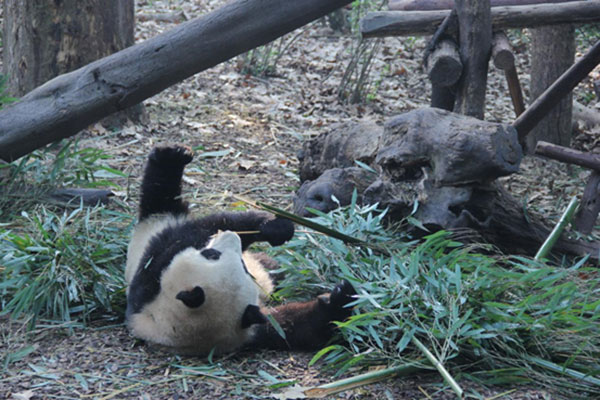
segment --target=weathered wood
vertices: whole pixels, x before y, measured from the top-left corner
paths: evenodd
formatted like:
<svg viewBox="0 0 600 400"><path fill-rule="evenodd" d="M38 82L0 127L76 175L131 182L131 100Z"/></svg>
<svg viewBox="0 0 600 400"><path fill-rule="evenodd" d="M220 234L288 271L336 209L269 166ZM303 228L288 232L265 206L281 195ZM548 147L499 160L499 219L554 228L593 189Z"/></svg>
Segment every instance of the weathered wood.
<svg viewBox="0 0 600 400"><path fill-rule="evenodd" d="M504 70L504 72L514 110L517 117L523 113L525 109L522 90L517 71L516 71L514 54L512 48L508 39L504 32L500 31L493 33L492 48L492 56L495 66L500 69Z"/></svg>
<svg viewBox="0 0 600 400"><path fill-rule="evenodd" d="M441 86L432 84L431 99L430 103L431 107L439 108L444 110L451 111L454 109L454 105L456 100L456 88L453 86Z"/></svg>
<svg viewBox="0 0 600 400"><path fill-rule="evenodd" d="M563 97L571 92L575 86L585 78L600 62L600 41L598 41L589 51L566 71L545 91L534 101L526 111L517 118L513 124L519 134L519 139L522 144L527 135L536 124L547 114L548 110L558 103Z"/></svg>
<svg viewBox="0 0 600 400"><path fill-rule="evenodd" d="M388 10L411 11L444 10L453 8L454 4L454 0L390 0L388 6ZM573 1L578 1L576 0L491 0L491 7L502 6L534 4L549 3L561 3Z"/></svg>
<svg viewBox="0 0 600 400"><path fill-rule="evenodd" d="M575 229L579 232L585 234L590 234L594 228L598 215L600 212L600 172L594 170L588 179L574 223Z"/></svg>
<svg viewBox="0 0 600 400"><path fill-rule="evenodd" d="M494 32L492 42L492 57L495 67L504 70L511 68L514 68L514 60L515 60L511 45L505 33L501 31L496 31L498 32Z"/></svg>
<svg viewBox="0 0 600 400"><path fill-rule="evenodd" d="M494 178L517 171L522 156L516 133L509 125L497 124L439 110L422 108L395 117L387 121L382 133L377 125L343 126L322 134L304 145L299 171L308 171L312 174L301 174L302 188L294 199L294 212L307 215L306 206L326 212L338 206L329 200L332 194L346 205L350 202L350 194L355 187L363 204L376 204L387 209L389 219L396 220L412 215L432 230L476 231L478 235L470 235L478 242L487 241L509 254L534 254L551 231L536 213L524 213L522 201L511 196ZM561 236L554 249L556 256L591 254L593 259L598 259L599 245L573 241ZM374 168L378 172L359 176L352 171L355 158ZM420 205L415 212L414 201ZM361 145L374 142L375 146Z"/></svg>
<svg viewBox="0 0 600 400"><path fill-rule="evenodd" d="M489 59L491 51L492 32L491 23L490 0L456 0L456 7L459 25L459 40L460 56L463 66L463 72L457 86L456 99L453 111L466 115L472 116L476 118L483 119L484 114L485 100Z"/></svg>
<svg viewBox="0 0 600 400"><path fill-rule="evenodd" d="M92 123L112 113L134 105L181 80L274 39L351 2L351 0L237 0L201 17L181 24L165 33L87 65L75 71L60 76L35 89L17 102L0 111L0 159L13 160L56 140L74 135Z"/></svg>
<svg viewBox="0 0 600 400"><path fill-rule="evenodd" d="M512 68L505 69L504 71L511 99L515 113L516 117L518 117L525 111L525 107L522 89L520 83L518 74L514 65Z"/></svg>
<svg viewBox="0 0 600 400"><path fill-rule="evenodd" d="M514 28L533 27L569 23L580 24L591 23L600 21L600 1L575 1L566 3L492 7L492 23L494 30L500 30L508 28ZM432 34L436 28L450 12L449 10L439 10L435 11L392 11L370 12L360 21L360 29L363 37L407 36L424 35Z"/></svg>
<svg viewBox="0 0 600 400"><path fill-rule="evenodd" d="M439 42L437 46L427 61L427 74L432 84L445 87L454 85L459 79L462 73L463 67L460 57L457 45L451 39L446 39Z"/></svg>
<svg viewBox="0 0 600 400"><path fill-rule="evenodd" d="M542 141L539 141L535 149L535 154L542 155L549 158L563 162L577 165L600 172L600 156L590 153L583 152L570 148L565 147Z"/></svg>

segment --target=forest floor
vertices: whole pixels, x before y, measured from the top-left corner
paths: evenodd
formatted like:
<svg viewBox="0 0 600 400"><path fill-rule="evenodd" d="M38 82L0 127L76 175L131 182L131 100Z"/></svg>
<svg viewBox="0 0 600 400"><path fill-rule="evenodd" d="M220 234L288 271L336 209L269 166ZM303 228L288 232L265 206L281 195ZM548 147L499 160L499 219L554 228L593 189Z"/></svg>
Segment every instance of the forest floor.
<svg viewBox="0 0 600 400"><path fill-rule="evenodd" d="M420 38L385 38L371 68L372 85L368 101L360 104L347 104L338 100L337 91L356 42L354 37L333 32L323 21L317 21L284 37L281 42L286 47L270 76L256 76L241 70L245 63L243 57L236 58L194 76L145 101L147 121L115 130L96 124L81 135L80 146L100 148L110 155L110 166L129 175L115 195L135 211L135 199L142 165L151 148L156 144L178 142L195 148L197 156L185 176L186 195L198 214L236 206L232 193L290 208L293 191L298 187L296 154L304 141L326 130L334 123L370 119L380 124L393 115L428 104L429 85L420 66L425 40ZM284 352L243 353L214 359L180 357L140 344L130 337L122 324L64 329L51 325L40 325L31 333L20 323L3 319L0 323L0 350L16 354L23 349L31 349L0 374L0 397L16 399L60 398L215 399L271 398L291 383L303 386L313 386L332 381L334 372L307 365L313 354ZM587 172L550 162L527 158L519 175L509 180L509 189L529 207L553 221L573 194L582 192ZM450 399L456 397L438 375L396 378L338 394L330 398L349 399ZM175 24L158 17L163 14L191 19L219 7L224 0L186 1L182 0L138 1L136 41L142 41L171 28ZM514 116L503 75L491 65L486 120L511 122ZM478 392L482 398L527 399L550 399L550 395L535 387L482 387L470 382L463 382L469 393ZM527 98L528 76L526 34L515 38L520 74ZM587 135L576 142L588 149L596 148L596 137ZM583 83L577 90L588 93L591 89Z"/></svg>

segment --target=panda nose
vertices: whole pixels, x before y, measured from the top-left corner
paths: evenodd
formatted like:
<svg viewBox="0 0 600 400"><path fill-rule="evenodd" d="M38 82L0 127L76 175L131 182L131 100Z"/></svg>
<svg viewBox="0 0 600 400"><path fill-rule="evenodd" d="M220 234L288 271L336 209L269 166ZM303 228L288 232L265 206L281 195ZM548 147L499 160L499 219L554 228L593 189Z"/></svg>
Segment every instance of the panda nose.
<svg viewBox="0 0 600 400"><path fill-rule="evenodd" d="M204 303L205 299L205 294L202 288L197 286L191 290L181 291L176 295L176 299L182 301L187 307L192 308L198 308Z"/></svg>

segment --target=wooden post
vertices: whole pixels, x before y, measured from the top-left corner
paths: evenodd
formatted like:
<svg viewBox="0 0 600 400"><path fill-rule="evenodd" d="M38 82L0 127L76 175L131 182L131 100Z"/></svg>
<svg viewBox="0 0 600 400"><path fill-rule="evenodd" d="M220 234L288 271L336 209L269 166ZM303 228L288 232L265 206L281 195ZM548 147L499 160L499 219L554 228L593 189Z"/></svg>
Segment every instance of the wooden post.
<svg viewBox="0 0 600 400"><path fill-rule="evenodd" d="M490 0L456 0L456 7L459 25L460 54L463 67L463 74L457 86L456 102L454 108L455 112L483 119L484 113L488 65L491 49L492 30L491 25Z"/></svg>
<svg viewBox="0 0 600 400"><path fill-rule="evenodd" d="M462 73L462 65L456 44L451 39L444 39L438 43L438 45L428 59L426 65L427 73L432 85L431 106L451 111L453 110L456 96L454 85L457 83Z"/></svg>
<svg viewBox="0 0 600 400"><path fill-rule="evenodd" d="M506 35L501 31L494 33L493 37L492 52L492 56L495 66L504 71L509 91L515 112L517 117L523 113L525 109L522 91L517 71L515 66L514 57L511 46Z"/></svg>
<svg viewBox="0 0 600 400"><path fill-rule="evenodd" d="M535 149L535 153L553 159L570 164L575 164L587 168L592 169L592 173L589 178L581 200L581 204L574 223L575 229L584 234L590 234L600 211L600 156L545 142L539 141Z"/></svg>
<svg viewBox="0 0 600 400"><path fill-rule="evenodd" d="M600 172L594 170L588 179L581 201L579 209L574 222L574 226L577 231L586 234L590 234L593 229L600 211Z"/></svg>

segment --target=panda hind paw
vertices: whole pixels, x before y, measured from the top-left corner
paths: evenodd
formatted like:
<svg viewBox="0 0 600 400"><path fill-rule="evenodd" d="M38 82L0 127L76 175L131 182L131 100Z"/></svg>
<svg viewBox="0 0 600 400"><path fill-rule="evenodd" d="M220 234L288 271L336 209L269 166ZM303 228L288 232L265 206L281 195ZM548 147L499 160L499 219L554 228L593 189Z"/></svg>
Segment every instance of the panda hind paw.
<svg viewBox="0 0 600 400"><path fill-rule="evenodd" d="M329 321L341 321L349 317L352 312L352 308L346 305L353 301L353 297L356 293L354 287L346 279L334 287L328 297L319 297L321 305L325 307L329 316Z"/></svg>
<svg viewBox="0 0 600 400"><path fill-rule="evenodd" d="M150 161L163 164L183 166L191 162L193 158L193 152L190 147L181 145L167 145L163 146L158 146L153 149L149 157Z"/></svg>

